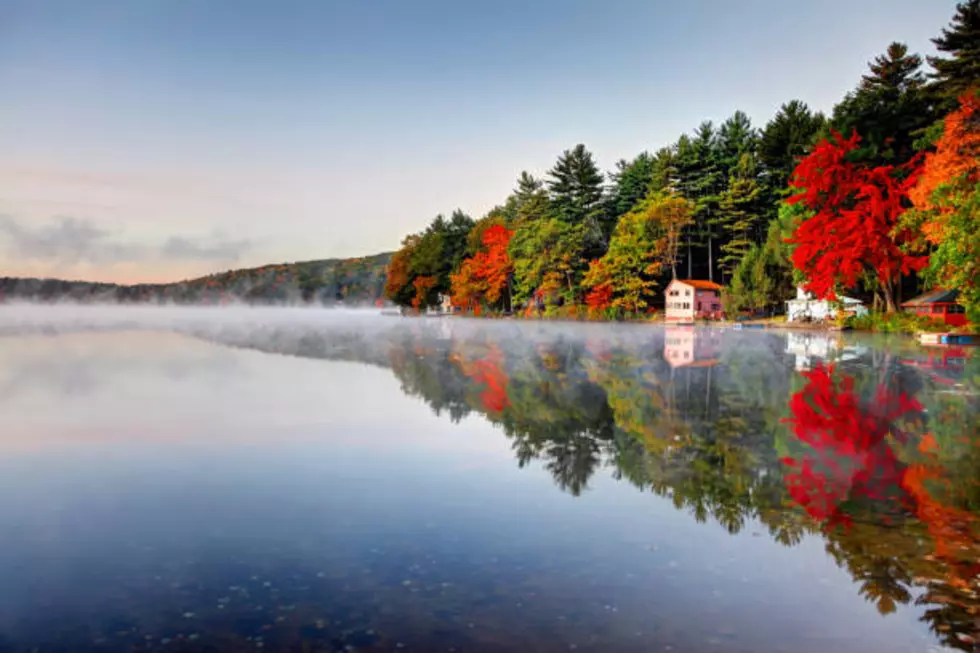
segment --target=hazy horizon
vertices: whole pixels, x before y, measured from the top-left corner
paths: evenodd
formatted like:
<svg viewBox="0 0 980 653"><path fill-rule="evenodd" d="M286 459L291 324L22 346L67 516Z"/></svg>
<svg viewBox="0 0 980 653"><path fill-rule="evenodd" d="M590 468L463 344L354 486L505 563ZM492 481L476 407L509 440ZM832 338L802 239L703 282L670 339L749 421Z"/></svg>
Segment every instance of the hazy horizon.
<svg viewBox="0 0 980 653"><path fill-rule="evenodd" d="M672 7L626 0L610 5L593 1L458 3L339 2L237 3L28 2L6 2L0 34L0 84L14 101L0 108L0 276L32 276L127 283L176 281L225 270L280 262L363 256L395 250L404 235L459 207L477 218L506 197L522 169L543 175L562 150L584 142L607 172L621 159L666 145L704 120L721 121L739 108L761 127L783 103L796 98L825 113L857 84L869 61L895 40L924 55L954 12L955 0L790 5L760 0L736 5L701 3Z"/></svg>

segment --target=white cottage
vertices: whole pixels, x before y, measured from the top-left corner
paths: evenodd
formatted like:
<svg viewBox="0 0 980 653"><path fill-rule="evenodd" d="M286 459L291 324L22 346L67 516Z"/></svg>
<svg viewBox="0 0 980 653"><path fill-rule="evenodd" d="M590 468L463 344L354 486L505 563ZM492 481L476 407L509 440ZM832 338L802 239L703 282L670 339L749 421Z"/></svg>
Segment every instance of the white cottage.
<svg viewBox="0 0 980 653"><path fill-rule="evenodd" d="M860 300L848 297L839 296L836 302L824 299L819 301L812 294L807 292L801 287L797 287L797 295L795 299L787 301L787 322L814 321L823 321L835 318L837 314L838 308L842 308L846 313L859 316L867 314L867 309Z"/></svg>

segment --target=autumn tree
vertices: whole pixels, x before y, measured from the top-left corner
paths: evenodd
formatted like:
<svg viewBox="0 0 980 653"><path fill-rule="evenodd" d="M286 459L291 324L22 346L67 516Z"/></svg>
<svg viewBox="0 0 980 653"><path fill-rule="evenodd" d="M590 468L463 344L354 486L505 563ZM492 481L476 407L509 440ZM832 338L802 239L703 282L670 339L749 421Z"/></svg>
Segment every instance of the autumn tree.
<svg viewBox="0 0 980 653"><path fill-rule="evenodd" d="M510 309L510 284L513 266L507 250L512 233L510 229L500 224L490 224L481 234L481 246L472 257L465 261L458 272L453 274L451 292L453 304L464 309L472 309L481 304L493 305L502 303L506 309Z"/></svg>
<svg viewBox="0 0 980 653"><path fill-rule="evenodd" d="M962 96L959 108L945 119L943 134L936 144L936 151L926 155L922 174L909 194L916 210L910 213L904 226L923 235L924 245L932 249L929 273L936 282L960 290L960 302L967 308L972 321L980 323L980 97L975 91Z"/></svg>
<svg viewBox="0 0 980 653"><path fill-rule="evenodd" d="M402 247L393 254L387 269L387 277L384 288L384 296L397 305L405 307L410 305L416 293L413 283L415 275L412 269L412 260L414 252L420 241L420 237L416 235L408 235L402 242Z"/></svg>
<svg viewBox="0 0 980 653"><path fill-rule="evenodd" d="M590 291L586 299L592 308L616 307L635 314L650 305L661 274L676 264L677 252L684 227L691 221L692 203L681 198L656 194L648 198L635 210L622 217L616 227L607 252L601 259L593 261L582 283Z"/></svg>
<svg viewBox="0 0 980 653"><path fill-rule="evenodd" d="M853 287L865 273L873 272L890 313L896 310L896 291L900 276L922 268L926 262L924 257L910 255L905 249L915 240L910 230L899 226L899 219L908 207L908 193L918 178L915 162L899 166L875 166L849 161L848 156L857 149L861 138L855 132L850 139L834 132L832 139L823 141L797 166L792 183L800 192L787 200L790 204L799 203L814 213L797 225L790 242L796 247L792 256L794 265L808 277L806 288L821 298L834 298L837 286Z"/></svg>

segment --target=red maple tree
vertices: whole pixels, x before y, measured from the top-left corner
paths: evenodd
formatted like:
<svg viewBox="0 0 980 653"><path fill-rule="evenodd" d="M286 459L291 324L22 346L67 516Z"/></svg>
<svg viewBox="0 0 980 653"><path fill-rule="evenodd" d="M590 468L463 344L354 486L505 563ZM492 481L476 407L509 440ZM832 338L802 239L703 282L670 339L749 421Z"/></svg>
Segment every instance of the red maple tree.
<svg viewBox="0 0 980 653"><path fill-rule="evenodd" d="M888 436L904 442L910 436L900 429L899 418L921 411L921 404L903 393L896 393L879 384L873 402L863 406L854 388L854 378L847 376L835 379L833 366L819 365L811 371L803 373L808 385L791 397L789 404L792 416L786 420L792 427L796 439L806 446L806 453L798 458L786 457L781 461L789 468L784 477L790 496L813 517L831 526L850 524L850 518L841 505L852 499L884 500L901 498L905 468L896 456L887 440Z"/></svg>
<svg viewBox="0 0 980 653"><path fill-rule="evenodd" d="M920 159L916 158L900 166L871 166L851 161L848 156L855 151L861 139L855 131L848 139L834 131L832 138L821 141L811 153L800 161L790 184L801 191L786 201L791 204L800 203L813 212L813 216L800 222L788 242L796 245L792 258L794 265L808 277L807 290L822 298L834 298L837 284L852 288L867 271L876 275L889 312L896 310L895 291L901 275L920 270L927 264L927 257L910 255L905 247L914 241L914 233L898 227L899 218L909 206L909 192L914 186L920 173Z"/></svg>
<svg viewBox="0 0 980 653"><path fill-rule="evenodd" d="M507 250L513 231L501 225L493 225L485 230L481 239L482 247L470 258L464 261L459 271L451 276L451 292L453 304L467 310L479 311L479 301L481 297L491 304L498 302L509 285L513 265Z"/></svg>

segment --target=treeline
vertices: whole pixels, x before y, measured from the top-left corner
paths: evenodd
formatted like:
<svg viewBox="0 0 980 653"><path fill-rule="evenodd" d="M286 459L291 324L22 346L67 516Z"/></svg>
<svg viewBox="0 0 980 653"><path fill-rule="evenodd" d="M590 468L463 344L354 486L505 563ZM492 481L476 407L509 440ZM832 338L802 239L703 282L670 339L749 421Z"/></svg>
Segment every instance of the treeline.
<svg viewBox="0 0 980 653"><path fill-rule="evenodd" d="M786 102L766 125L757 128L741 110L718 125L707 120L669 146L617 162L614 170L603 175L592 153L581 144L563 152L541 179L523 171L509 197L477 221L459 209L448 219L439 215L424 231L407 236L390 264L384 295L394 303L420 310L437 305L447 295L458 310L536 312L613 317L646 312L662 303L661 291L672 276L706 279L726 285L727 311L778 311L801 283L819 296L832 298L845 289L891 311L903 295L936 284L961 289L961 300L978 322L980 315L980 223L977 186L980 131L976 85L980 82L980 0L960 3L951 22L934 41L940 55L926 61L897 42L869 63L868 71L827 116L796 100Z"/></svg>
<svg viewBox="0 0 980 653"><path fill-rule="evenodd" d="M361 258L335 259L269 265L257 268L232 270L195 279L167 284L141 284L129 285L28 278L0 278L0 302L20 300L49 302L66 301L82 303L100 303L213 304L237 303L291 305L296 304L333 304L374 305L382 300L386 269L392 254L386 253Z"/></svg>

